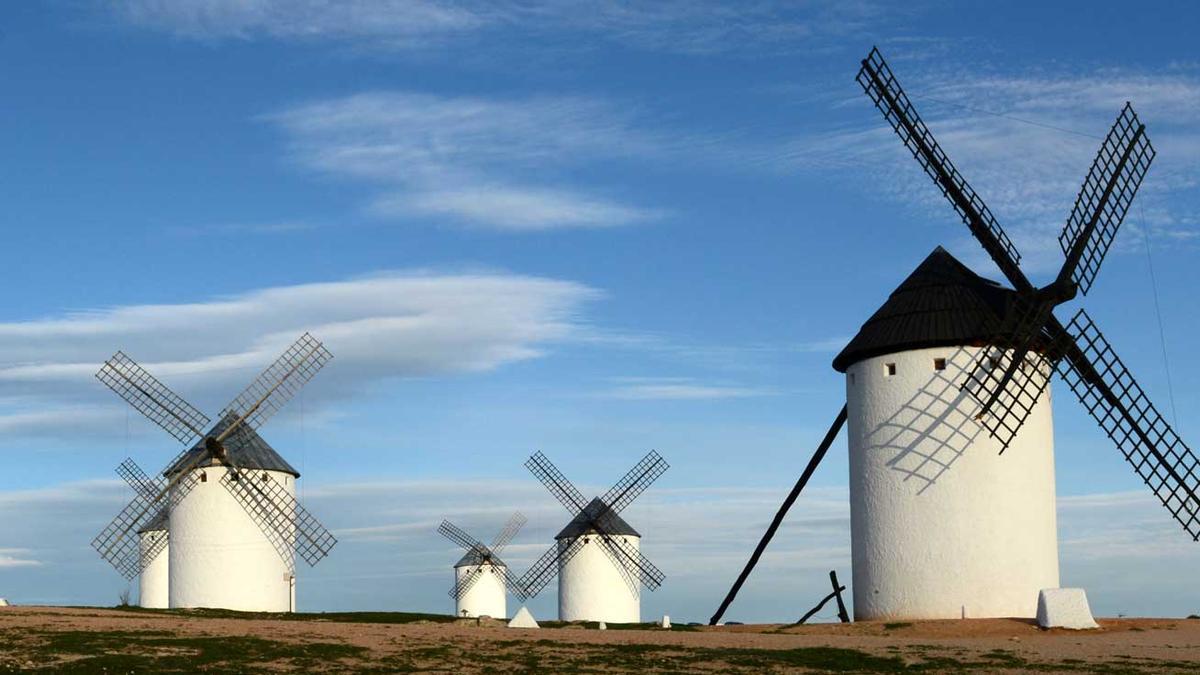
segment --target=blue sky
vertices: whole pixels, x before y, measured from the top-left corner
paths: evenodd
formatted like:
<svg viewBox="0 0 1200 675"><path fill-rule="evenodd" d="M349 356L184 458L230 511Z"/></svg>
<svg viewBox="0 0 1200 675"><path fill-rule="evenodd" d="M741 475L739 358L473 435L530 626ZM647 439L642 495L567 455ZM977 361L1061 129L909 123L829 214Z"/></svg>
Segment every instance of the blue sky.
<svg viewBox="0 0 1200 675"><path fill-rule="evenodd" d="M509 550L518 569L540 553L567 516L520 465L540 449L588 491L601 492L651 448L673 466L627 513L668 582L643 600L644 612L701 621L711 613L843 400L843 379L829 367L833 355L908 272L939 243L989 277L996 271L852 81L860 59L878 43L943 145L1013 237L1033 278L1048 281L1062 259L1055 240L1098 144L1125 100L1133 101L1160 153L1135 205L1084 305L1182 436L1195 442L1199 365L1189 358L1200 257L1200 67L1193 36L1198 10L1187 5L987 4L911 3L902 11L877 3L590 3L264 0L7 3L0 33L0 197L8 282L0 286L0 448L11 458L0 480L0 595L17 602L112 603L125 584L87 545L128 496L111 471L127 455L154 469L178 449L90 376L119 347L211 415L304 329L324 339L337 358L263 434L301 471L304 501L342 540L328 561L299 573L301 608L447 610L453 551L432 532L444 516L486 537L519 508L532 522ZM1200 551L1157 504L1062 386L1055 391L1063 582L1086 586L1096 612L1177 615L1200 610L1193 579ZM850 573L845 450L840 439L729 616L741 620L793 619L824 593L828 568ZM553 614L553 587L534 602L535 616Z"/></svg>

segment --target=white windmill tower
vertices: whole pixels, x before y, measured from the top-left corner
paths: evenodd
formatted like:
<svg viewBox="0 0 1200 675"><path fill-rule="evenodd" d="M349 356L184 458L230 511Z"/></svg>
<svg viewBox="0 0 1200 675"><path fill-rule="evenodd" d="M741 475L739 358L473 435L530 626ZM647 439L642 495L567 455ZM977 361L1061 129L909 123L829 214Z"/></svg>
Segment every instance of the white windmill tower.
<svg viewBox="0 0 1200 675"><path fill-rule="evenodd" d="M1056 371L1139 476L1195 541L1200 539L1200 461L1163 418L1083 309L1064 326L1053 309L1088 291L1155 154L1133 108L1127 103L1103 142L1059 239L1066 260L1055 279L1043 288L1034 287L1019 266L1019 254L986 205L955 168L915 110L876 48L863 61L857 80L1012 286L1010 290L976 275L940 248L934 251L869 320L833 363L846 376L847 402L711 622L719 620L844 423L848 420L854 611L858 619L1035 616L1039 590L1058 586L1052 420L1048 382Z"/></svg>
<svg viewBox="0 0 1200 675"><path fill-rule="evenodd" d="M332 357L322 344L306 333L222 411L220 420L205 434L210 420L119 351L105 364L96 376L139 411L184 443L199 439L169 463L160 480L143 479L148 484L91 543L102 557L124 572L132 565L138 573L164 556L167 560L169 607L218 607L246 611L293 611L295 606L295 555L313 565L327 555L337 540L295 499L295 481L300 475L255 432ZM148 526L165 513L168 523L164 535L147 546Z"/></svg>
<svg viewBox="0 0 1200 675"><path fill-rule="evenodd" d="M541 452L534 454L525 465L573 515L573 519L555 536L556 543L535 562L518 583L526 597L534 597L556 574L559 579L559 621L602 621L612 623L640 623L640 583L651 590L658 589L665 577L640 551L640 535L619 514L668 468L668 464L653 450L603 496L588 501Z"/></svg>
<svg viewBox="0 0 1200 675"><path fill-rule="evenodd" d="M169 575L168 556L161 551L166 548L168 536L168 516L164 509L145 525L138 529L139 545L139 556L147 562L140 567L138 605L145 608L169 608Z"/></svg>
<svg viewBox="0 0 1200 675"><path fill-rule="evenodd" d="M506 601L507 592L510 588L518 598L522 596L521 590L510 577L508 565L498 556L528 520L521 513L515 513L489 546L485 546L460 528L445 520L438 528L438 533L464 548L466 552L454 566L455 583L448 593L456 601L455 615L461 617L481 617L503 618L507 616Z"/></svg>

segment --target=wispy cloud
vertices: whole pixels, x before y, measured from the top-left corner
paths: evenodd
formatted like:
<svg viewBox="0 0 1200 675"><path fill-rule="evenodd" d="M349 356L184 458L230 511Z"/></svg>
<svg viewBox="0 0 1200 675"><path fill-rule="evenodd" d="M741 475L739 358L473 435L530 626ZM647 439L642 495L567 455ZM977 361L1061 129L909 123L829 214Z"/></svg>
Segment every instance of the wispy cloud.
<svg viewBox="0 0 1200 675"><path fill-rule="evenodd" d="M183 378L202 396L221 389L227 397L303 331L311 331L325 342L336 356L320 388L328 395L343 395L384 379L484 371L542 355L549 345L576 335L581 307L599 292L572 282L500 273L445 274L416 272L385 274L341 281L269 288L194 303L167 305L137 305L89 310L27 321L0 323L0 345L6 356L0 364L0 428L7 433L39 434L58 423L58 431L105 422L105 407L80 411L83 403L110 402L91 377L101 362L117 349L123 349L162 379Z"/></svg>
<svg viewBox="0 0 1200 675"><path fill-rule="evenodd" d="M785 0L781 3L756 0L732 4L709 0L666 0L654 3L629 3L618 0L567 0L536 2L517 0L348 0L332 3L321 0L133 0L111 4L116 15L134 25L200 41L268 39L355 45L388 50L412 50L470 38L515 36L538 39L563 48L582 48L584 42L599 40L647 50L692 54L734 51L751 47L757 52L789 52L822 47L833 39L864 32L887 12L881 4L864 0ZM497 40L519 44L520 40Z"/></svg>
<svg viewBox="0 0 1200 675"><path fill-rule="evenodd" d="M316 224L300 221L285 221L249 223L229 223L188 226L170 226L169 231L180 236L190 237L211 236L268 235L283 235L311 231L317 229Z"/></svg>
<svg viewBox="0 0 1200 675"><path fill-rule="evenodd" d="M10 549L0 549L0 569L6 568L21 567L41 566L42 562L27 557L31 551L24 549Z"/></svg>
<svg viewBox="0 0 1200 675"><path fill-rule="evenodd" d="M119 16L135 25L168 32L181 37L206 40L229 39L249 40L259 38L318 41L370 40L382 46L408 48L423 45L436 38L473 31L487 23L486 17L458 3L435 0L346 0L332 3L322 0L134 0L112 3L112 9Z"/></svg>
<svg viewBox="0 0 1200 675"><path fill-rule="evenodd" d="M1200 225L1200 184L1195 177L1200 170L1200 125L1193 111L1200 105L1200 79L1193 73L1176 72L1150 73L1116 69L1081 72L1000 75L963 68L952 72L905 62L897 74L943 148L990 206L1035 271L1056 270L1062 261L1057 238L1104 135L1127 99L1134 103L1159 154L1125 226L1133 231L1148 227L1152 235L1190 241ZM847 126L801 138L780 152L777 160L794 168L864 172L869 175L869 185L886 199L904 202L942 222L958 220L887 125L876 114L862 117L867 124ZM853 95L831 105L870 107L865 97Z"/></svg>
<svg viewBox="0 0 1200 675"><path fill-rule="evenodd" d="M438 96L408 92L374 92L297 106L266 118L285 129L294 155L304 166L336 176L369 181L382 190L369 211L388 217L431 215L473 226L516 231L624 225L660 217L657 209L626 204L617 199L562 184L558 172L561 168L649 156L660 150L660 140L636 130L631 115L601 101L575 97L536 97L514 100Z"/></svg>
<svg viewBox="0 0 1200 675"><path fill-rule="evenodd" d="M665 378L621 377L612 379L613 387L600 391L598 395L605 398L632 400L710 400L766 396L777 393L770 389L759 387L751 387L700 382L692 378Z"/></svg>

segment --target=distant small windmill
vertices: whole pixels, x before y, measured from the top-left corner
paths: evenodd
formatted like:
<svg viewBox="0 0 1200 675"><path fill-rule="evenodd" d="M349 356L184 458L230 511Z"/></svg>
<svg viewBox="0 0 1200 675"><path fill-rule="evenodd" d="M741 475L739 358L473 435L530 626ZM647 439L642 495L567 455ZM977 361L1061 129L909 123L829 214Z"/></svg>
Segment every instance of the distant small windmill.
<svg viewBox="0 0 1200 675"><path fill-rule="evenodd" d="M640 621L640 584L653 591L661 585L666 576L640 552L640 535L619 514L667 470L668 464L652 450L615 485L602 496L588 501L541 452L535 454L524 464L567 509L574 517L555 537L556 543L534 563L518 583L527 598L537 595L555 575L559 578L559 619L563 621L602 621L614 623L635 623Z"/></svg>
<svg viewBox="0 0 1200 675"><path fill-rule="evenodd" d="M167 550L168 554L169 607L208 607L255 611L293 611L295 587L294 559L297 554L312 566L329 553L337 539L295 499L295 480L300 474L255 432L333 357L322 344L306 332L222 411L220 420L207 431L210 420L120 351L108 360L96 375L99 380L187 447L169 462L160 479L151 479L133 464L124 465L137 495L91 543L95 549L128 578L143 571ZM148 544L146 535L165 518L166 531Z"/></svg>
<svg viewBox="0 0 1200 675"><path fill-rule="evenodd" d="M710 623L718 622L843 425L848 423L854 612L858 619L1034 616L1039 589L1058 586L1052 414L1048 389L1051 372L1057 372L1147 486L1193 540L1200 540L1200 461L1164 419L1082 308L1065 326L1054 314L1055 307L1088 292L1155 155L1144 126L1127 102L1099 150L1058 240L1066 260L1052 282L1039 289L1023 274L1015 246L990 211L944 153L876 48L860 63L859 84L1010 283L1011 290L977 275L939 247L896 289L832 363L846 377L847 401Z"/></svg>
<svg viewBox="0 0 1200 675"><path fill-rule="evenodd" d="M446 520L442 522L437 531L446 538L464 548L466 552L454 566L455 583L448 593L456 601L455 616L472 617L487 616L495 618L507 617L506 600L506 591L511 590L518 598L523 598L523 593L510 576L507 564L498 556L528 521L521 513L515 513L489 546L483 544L458 527Z"/></svg>

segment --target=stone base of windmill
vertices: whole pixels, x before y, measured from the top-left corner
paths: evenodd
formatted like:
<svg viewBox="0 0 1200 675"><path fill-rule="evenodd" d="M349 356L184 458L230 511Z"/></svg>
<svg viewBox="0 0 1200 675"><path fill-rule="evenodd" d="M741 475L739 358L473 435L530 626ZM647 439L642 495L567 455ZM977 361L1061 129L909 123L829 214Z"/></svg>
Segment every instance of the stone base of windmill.
<svg viewBox="0 0 1200 675"><path fill-rule="evenodd" d="M1093 618L1084 589L1078 588L1055 588L1041 590L1039 594L1037 614L1038 625L1043 629L1062 628L1076 630L1096 629L1100 627Z"/></svg>

